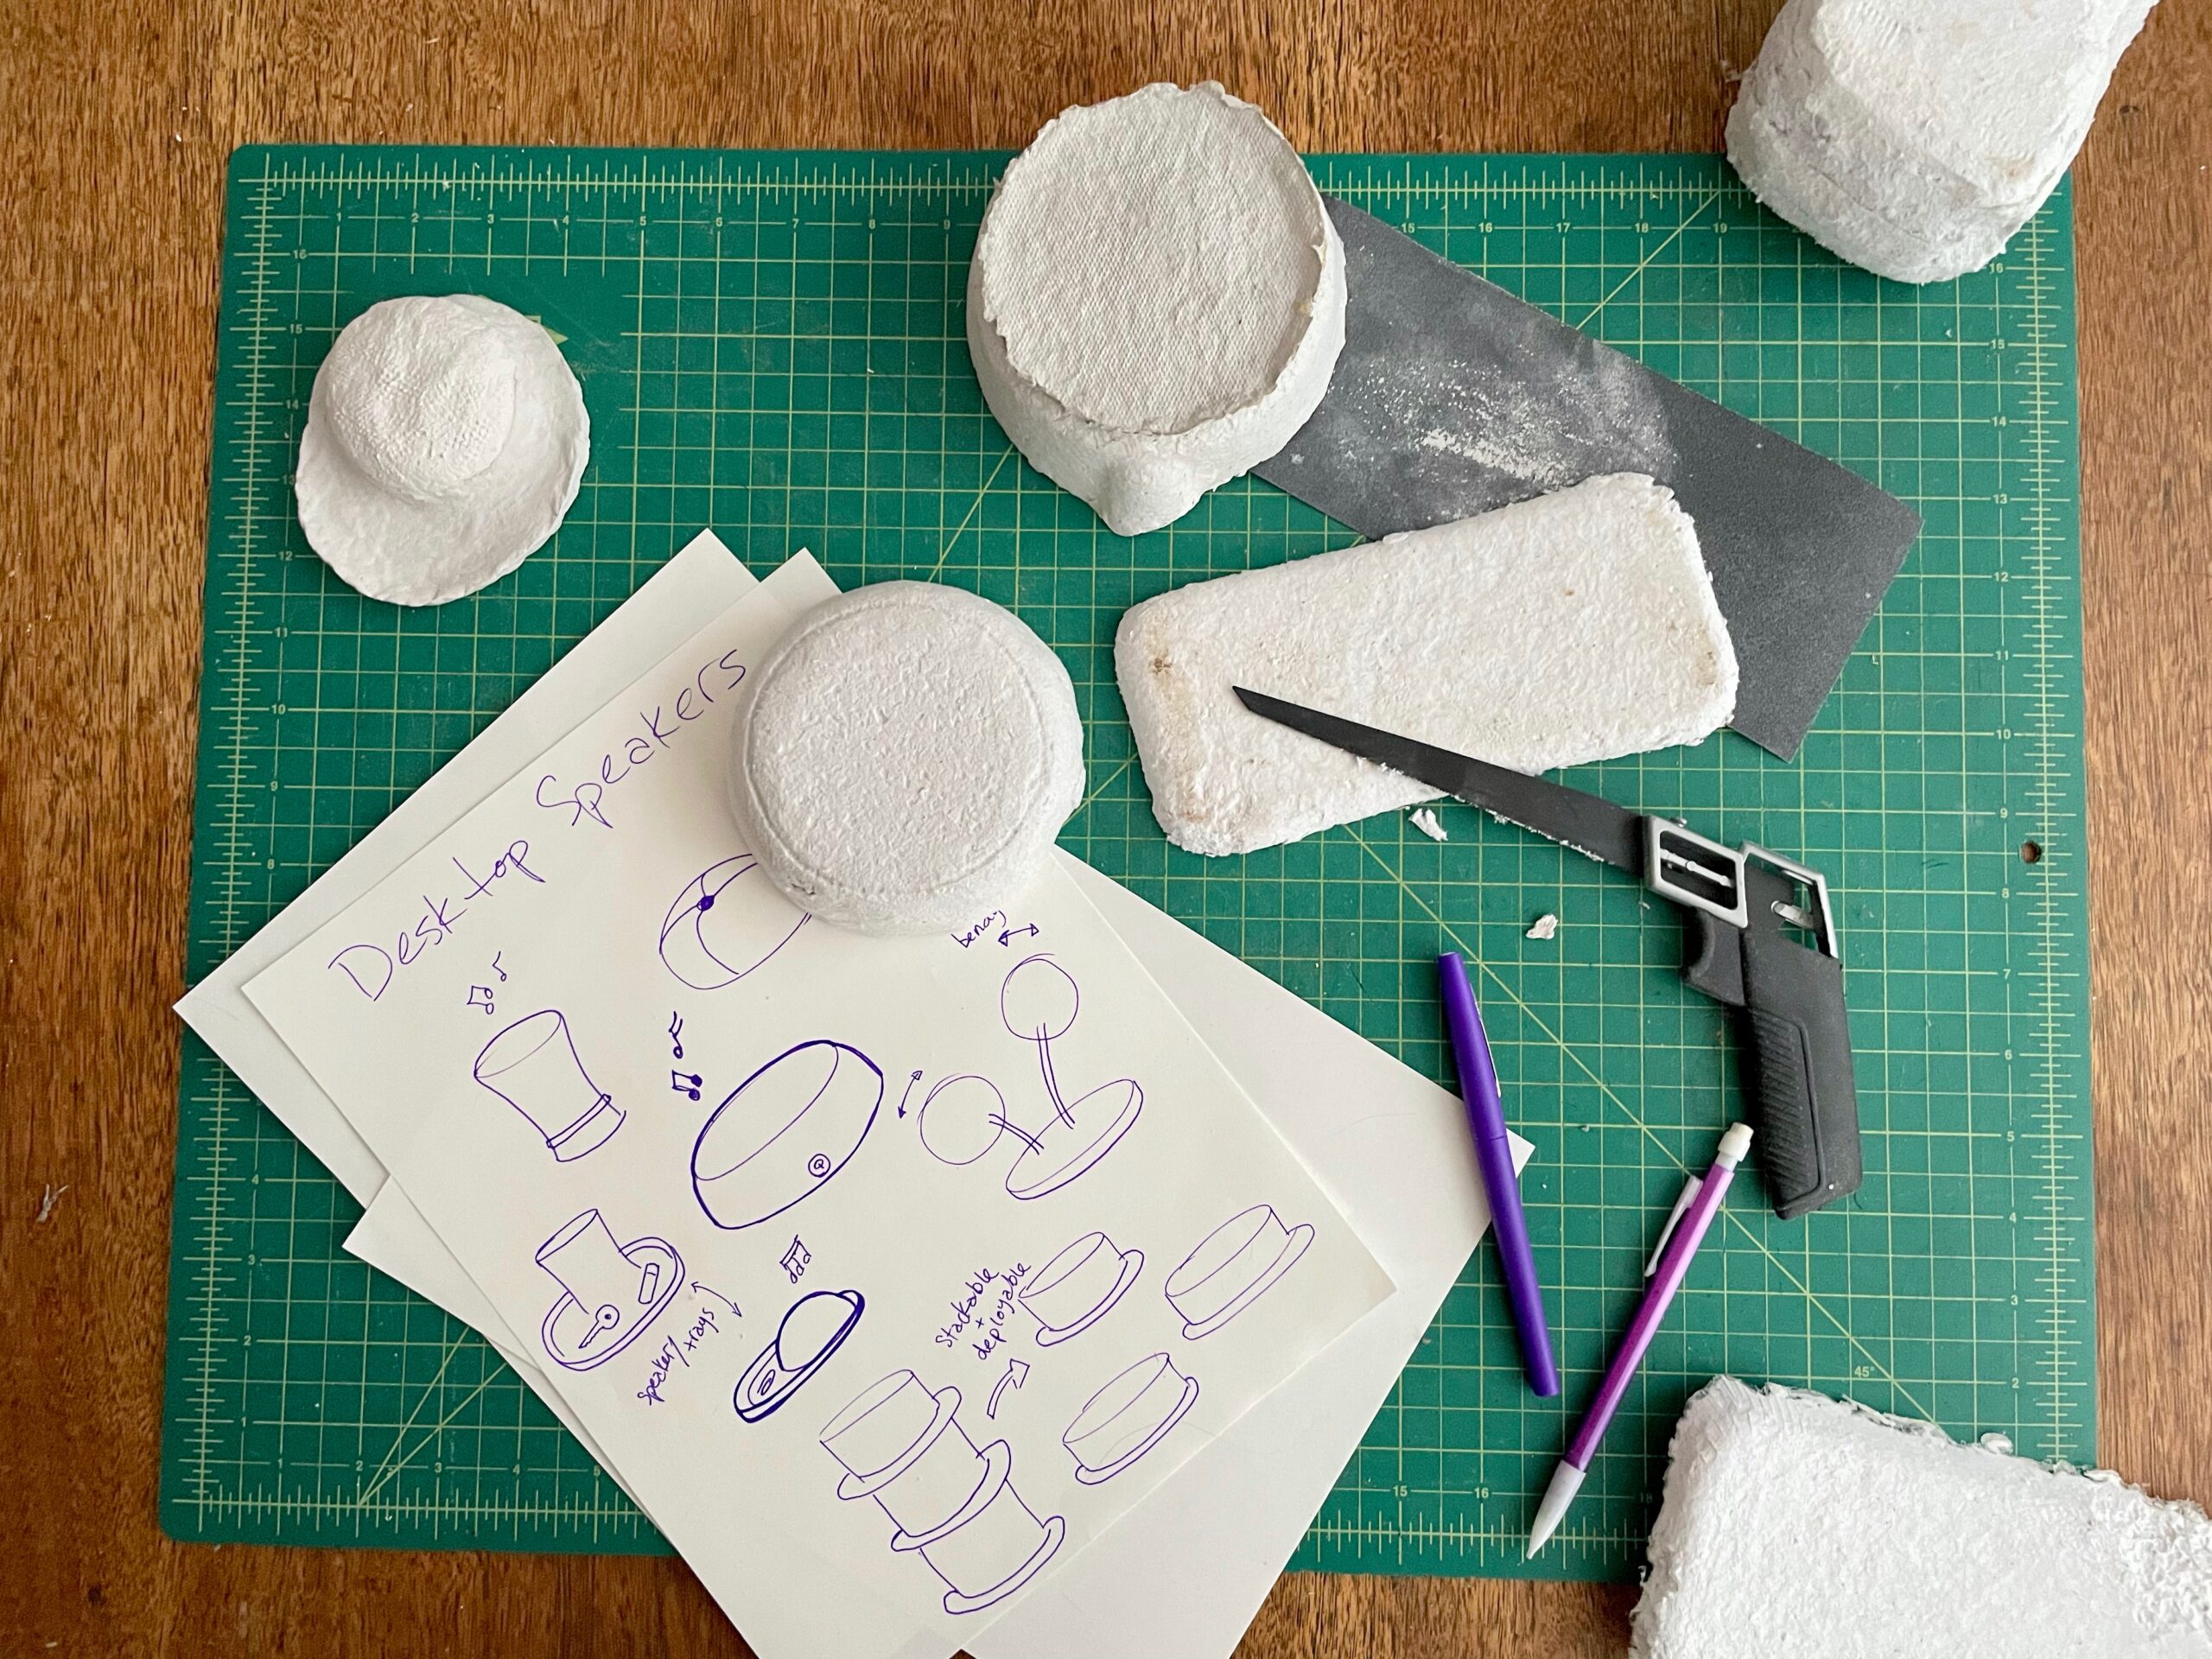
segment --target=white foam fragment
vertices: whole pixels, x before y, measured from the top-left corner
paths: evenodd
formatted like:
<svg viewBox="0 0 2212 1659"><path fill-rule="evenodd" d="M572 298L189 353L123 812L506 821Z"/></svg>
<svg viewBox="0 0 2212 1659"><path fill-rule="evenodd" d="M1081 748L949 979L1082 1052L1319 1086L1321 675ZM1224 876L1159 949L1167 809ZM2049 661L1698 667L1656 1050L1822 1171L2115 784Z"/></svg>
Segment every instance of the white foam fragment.
<svg viewBox="0 0 2212 1659"><path fill-rule="evenodd" d="M1738 663L1690 523L1669 491L1640 474L1618 473L1471 518L1263 569L1188 585L1133 607L1118 626L1115 663L1158 819L1176 844L1210 855L1248 851L1438 797L1437 791L1249 714L1232 694L1243 686L1530 772L1702 739L1728 721L1735 702Z"/></svg>
<svg viewBox="0 0 2212 1659"><path fill-rule="evenodd" d="M1547 912L1537 918L1526 931L1524 937L1532 940L1548 941L1556 936L1560 924L1559 918L1554 914Z"/></svg>
<svg viewBox="0 0 2212 1659"><path fill-rule="evenodd" d="M1728 157L1761 201L1845 258L1884 276L1914 283L1947 280L1988 263L2048 197L2082 144L2117 60L2141 26L2154 0L1787 0L1745 79L1727 125Z"/></svg>
<svg viewBox="0 0 2212 1659"><path fill-rule="evenodd" d="M913 934L968 925L1017 899L1044 864L1058 831L1080 803L1084 789L1083 731L1070 676L1050 648L1014 613L971 593L928 583L899 581L861 588L810 610L747 678L751 695L735 721L730 801L741 835L778 888L818 918L874 934Z"/></svg>
<svg viewBox="0 0 2212 1659"><path fill-rule="evenodd" d="M367 308L342 330L316 374L296 467L296 505L309 545L346 582L369 597L411 607L442 602L477 590L512 571L553 535L576 495L588 454L588 421L580 386L546 329L517 310L480 296L398 297Z"/></svg>
<svg viewBox="0 0 2212 1659"><path fill-rule="evenodd" d="M2158 1501L2109 1476L2089 1476L1951 1440L1935 1427L1796 1389L1752 1388L1722 1376L1693 1395L1674 1433L1662 1508L1650 1540L1650 1573L1633 1619L1633 1653L1644 1659L1885 1659L1903 1655L2158 1659L2212 1655L2212 1523L2195 1503Z"/></svg>
<svg viewBox="0 0 2212 1659"><path fill-rule="evenodd" d="M1414 809L1409 815L1409 821L1417 830L1434 842L1448 842L1448 835L1433 808L1424 806Z"/></svg>
<svg viewBox="0 0 2212 1659"><path fill-rule="evenodd" d="M1319 404L1344 338L1344 254L1313 181L1287 142L1259 111L1209 81L1186 90L1166 82L1056 117L1006 169L981 226L968 284L967 328L976 374L993 415L1032 465L1091 505L1116 533L1135 536L1173 522L1208 491L1276 453Z"/></svg>

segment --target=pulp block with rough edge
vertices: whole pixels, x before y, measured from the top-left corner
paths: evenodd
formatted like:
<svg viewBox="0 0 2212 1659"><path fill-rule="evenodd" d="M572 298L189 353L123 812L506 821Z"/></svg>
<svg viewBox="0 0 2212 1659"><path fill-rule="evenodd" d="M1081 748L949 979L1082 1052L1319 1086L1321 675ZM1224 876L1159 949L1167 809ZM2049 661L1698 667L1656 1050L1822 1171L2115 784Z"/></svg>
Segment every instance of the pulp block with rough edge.
<svg viewBox="0 0 2212 1659"><path fill-rule="evenodd" d="M2082 143L2116 62L2143 24L2154 0L1787 0L1745 79L1726 128L1728 158L1760 200L1833 251L1879 275L1914 284L1945 281L1988 264L2049 197Z"/></svg>
<svg viewBox="0 0 2212 1659"><path fill-rule="evenodd" d="M1616 473L1473 518L1276 566L1186 585L1131 607L1116 630L1116 669L1159 822L1176 844L1207 855L1247 852L1436 797L1439 791L1249 713L1233 696L1240 685L1529 772L1700 741L1728 721L1738 683L1737 659L1689 519L1667 490L1642 474Z"/></svg>
<svg viewBox="0 0 2212 1659"><path fill-rule="evenodd" d="M1637 1659L1882 1659L1902 1655L2178 1659L2212 1655L2212 1522L2195 1503L2158 1501L2105 1471L2084 1472L2013 1456L2002 1439L1962 1446L1933 1426L1779 1385L1759 1390L1723 1376L1690 1398L1673 1436L1662 1509L1649 1540L1650 1572L1632 1621Z"/></svg>

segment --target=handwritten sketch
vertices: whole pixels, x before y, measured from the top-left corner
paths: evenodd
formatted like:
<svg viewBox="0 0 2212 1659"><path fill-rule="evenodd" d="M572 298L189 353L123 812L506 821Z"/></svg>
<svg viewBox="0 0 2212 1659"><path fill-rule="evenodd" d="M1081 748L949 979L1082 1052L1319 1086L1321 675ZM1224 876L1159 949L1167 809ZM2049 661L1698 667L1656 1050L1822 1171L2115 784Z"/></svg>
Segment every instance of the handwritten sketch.
<svg viewBox="0 0 2212 1659"><path fill-rule="evenodd" d="M1132 1078L1116 1079L1069 1102L1058 1077L1052 1045L1071 1029L1080 1008L1080 991L1075 981L1052 957L1042 954L1028 957L1010 970L1001 985L1001 1013L1007 1030L1035 1046L1048 1109L1027 1128L1010 1116L1003 1091L990 1078L973 1073L948 1077L930 1089L918 1114L922 1144L940 1161L957 1166L976 1162L1007 1137L1020 1147L1004 1183L1010 1195L1024 1201L1046 1196L1080 1177L1107 1154L1135 1122L1144 1103L1141 1086Z"/></svg>
<svg viewBox="0 0 2212 1659"><path fill-rule="evenodd" d="M1020 1305L1039 1319L1042 1327L1037 1339L1039 1346L1053 1346L1083 1332L1111 1310L1135 1281L1145 1261L1141 1249L1121 1250L1105 1233L1093 1230L1080 1236L1059 1251L1022 1287Z"/></svg>
<svg viewBox="0 0 2212 1659"><path fill-rule="evenodd" d="M757 861L748 853L721 861L690 880L669 909L659 931L658 952L664 965L683 984L698 990L716 990L734 983L766 963L811 919L810 913L793 910L768 885L765 874L750 883L743 904L729 888L756 871ZM754 891L766 897L756 903Z"/></svg>
<svg viewBox="0 0 2212 1659"><path fill-rule="evenodd" d="M707 1119L692 1149L691 1173L695 1193L703 1211L717 1227L734 1231L762 1223L801 1202L846 1166L872 1128L884 1096L884 1075L873 1060L855 1048L826 1039L802 1043L770 1060L739 1085Z"/></svg>
<svg viewBox="0 0 2212 1659"><path fill-rule="evenodd" d="M591 1208L578 1215L538 1247L537 1263L562 1287L563 1294L544 1316L541 1333L547 1355L563 1368L581 1371L600 1365L620 1352L665 1308L684 1283L684 1266L673 1245L648 1235L619 1245L599 1210Z"/></svg>
<svg viewBox="0 0 2212 1659"><path fill-rule="evenodd" d="M1309 1223L1287 1229L1270 1205L1254 1205L1215 1229L1168 1274L1163 1287L1167 1300L1185 1320L1184 1336L1195 1340L1219 1331L1278 1281L1301 1257L1315 1234Z"/></svg>
<svg viewBox="0 0 2212 1659"><path fill-rule="evenodd" d="M699 1074L684 1072L671 1068L671 1091L680 1094L695 1102L701 1100L704 1080Z"/></svg>
<svg viewBox="0 0 2212 1659"><path fill-rule="evenodd" d="M1031 1369L1028 1363L1018 1357L1009 1357L1007 1371L995 1382L987 1402L986 1416L995 1419L1001 1399L1008 1389L1019 1389L1026 1381Z"/></svg>
<svg viewBox="0 0 2212 1659"><path fill-rule="evenodd" d="M539 1010L501 1029L479 1053L472 1069L476 1081L506 1102L532 1124L559 1162L579 1159L605 1143L622 1125L626 1116L593 1081L579 1058L564 1014L550 1008Z"/></svg>
<svg viewBox="0 0 2212 1659"><path fill-rule="evenodd" d="M762 1421L780 1409L836 1353L859 1323L865 1306L861 1294L855 1290L816 1291L802 1297L785 1311L773 1338L751 1362L735 1386L732 1398L738 1418L749 1423Z"/></svg>
<svg viewBox="0 0 2212 1659"><path fill-rule="evenodd" d="M1012 1448L1001 1439L979 1450L955 1417L962 1395L951 1385L932 1392L909 1370L887 1375L850 1402L823 1430L819 1441L846 1470L836 1491L842 1501L873 1498L894 1524L892 1550L915 1553L948 1586L943 1604L948 1614L968 1614L994 1605L1027 1584L1052 1559L1065 1536L1065 1521L1059 1516L1040 1518L1012 1486Z"/></svg>
<svg viewBox="0 0 2212 1659"><path fill-rule="evenodd" d="M1018 1198L1033 1199L1053 1192L1085 1173L1109 1151L1138 1120L1144 1093L1135 1079L1122 1078L1098 1086L1071 1102L1065 1098L1056 1073L1052 1045L1072 1028L1080 1009L1080 991L1073 977L1048 954L1027 957L1009 971L1001 987L1001 1020L1012 1035L1035 1045L1044 1087L1053 1111L1022 1137L1027 1142L1007 1180L1007 1191Z"/></svg>
<svg viewBox="0 0 2212 1659"><path fill-rule="evenodd" d="M942 1162L958 1167L978 1160L996 1144L1001 1134L1011 1131L1027 1141L1030 1138L1007 1120L1003 1094L988 1077L964 1073L941 1080L928 1091L918 1113L918 1130L925 1147Z"/></svg>
<svg viewBox="0 0 2212 1659"><path fill-rule="evenodd" d="M1123 1370L1090 1397L1063 1436L1063 1444L1075 1459L1077 1480L1087 1484L1098 1484L1122 1472L1158 1444L1187 1414L1199 1395L1198 1380L1179 1370L1167 1353L1158 1351Z"/></svg>

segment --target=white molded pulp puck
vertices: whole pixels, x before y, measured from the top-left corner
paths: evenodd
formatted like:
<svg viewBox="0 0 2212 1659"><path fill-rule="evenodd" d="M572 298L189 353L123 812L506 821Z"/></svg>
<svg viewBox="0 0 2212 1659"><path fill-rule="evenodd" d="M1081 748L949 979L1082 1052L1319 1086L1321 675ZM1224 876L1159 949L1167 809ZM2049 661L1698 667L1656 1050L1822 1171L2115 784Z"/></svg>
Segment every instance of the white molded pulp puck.
<svg viewBox="0 0 2212 1659"><path fill-rule="evenodd" d="M759 665L735 726L731 804L742 836L772 880L792 901L824 920L874 934L912 934L951 928L1009 905L1038 873L1060 828L1080 803L1084 785L1081 723L1069 675L1049 647L1011 612L962 589L897 581L860 588L809 611Z"/></svg>
<svg viewBox="0 0 2212 1659"><path fill-rule="evenodd" d="M474 592L512 571L554 533L576 495L588 453L588 422L580 385L547 330L519 312L480 296L398 297L371 306L342 330L315 377L295 483L301 520L309 543L341 578L369 597L410 607L437 603Z"/></svg>
<svg viewBox="0 0 2212 1659"><path fill-rule="evenodd" d="M1033 466L1092 505L1116 534L1138 535L1178 518L1205 493L1281 450L1321 402L1344 338L1345 257L1317 189L1291 145L1259 110L1208 82L1186 89L1162 82L1109 102L1065 110L1007 167L982 221L968 283L968 334L976 374L992 413Z"/></svg>

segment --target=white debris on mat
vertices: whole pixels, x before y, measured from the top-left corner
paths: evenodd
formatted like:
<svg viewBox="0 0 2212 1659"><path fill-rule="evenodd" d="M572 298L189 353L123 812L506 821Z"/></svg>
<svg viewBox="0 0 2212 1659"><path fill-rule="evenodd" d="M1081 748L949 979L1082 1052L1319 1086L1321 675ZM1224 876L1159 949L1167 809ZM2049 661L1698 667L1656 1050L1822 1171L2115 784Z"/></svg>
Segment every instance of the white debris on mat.
<svg viewBox="0 0 2212 1659"><path fill-rule="evenodd" d="M2117 60L2142 25L2153 0L1788 0L1772 24L1727 123L1728 157L1761 201L1843 257L1881 275L1912 283L1947 280L1988 263L2048 197L2082 144Z"/></svg>
<svg viewBox="0 0 2212 1659"><path fill-rule="evenodd" d="M547 330L518 311L479 296L397 297L370 307L345 327L316 374L298 459L296 487L301 524L309 543L343 580L369 597L409 607L439 603L476 591L512 571L555 533L576 494L588 454L588 421L580 385Z"/></svg>
<svg viewBox="0 0 2212 1659"><path fill-rule="evenodd" d="M2212 1523L2196 1504L2158 1501L2107 1474L2089 1475L1952 1441L1938 1428L1794 1389L1753 1389L1721 1376L1692 1396L1674 1433L1662 1508L1649 1540L1650 1575L1633 1618L1633 1652L1642 1659L1856 1659L1918 1655L2174 1659L2212 1654Z"/></svg>
<svg viewBox="0 0 2212 1659"><path fill-rule="evenodd" d="M1548 941L1556 936L1560 924L1559 917L1548 912L1541 916L1526 931L1524 937L1532 940Z"/></svg>
<svg viewBox="0 0 2212 1659"><path fill-rule="evenodd" d="M1530 772L1704 739L1730 719L1738 680L1736 658L1689 520L1668 491L1641 474L1619 473L1459 522L1178 588L1133 607L1118 626L1115 664L1159 821L1176 844L1208 855L1246 852L1436 798L1440 792L1249 714L1233 696L1240 685Z"/></svg>
<svg viewBox="0 0 2212 1659"><path fill-rule="evenodd" d="M1415 829L1433 841L1443 842L1448 842L1448 835L1433 808L1424 806L1416 808L1409 814L1409 820Z"/></svg>
<svg viewBox="0 0 2212 1659"><path fill-rule="evenodd" d="M1313 183L1291 145L1258 110L1208 82L1186 89L1160 82L1122 98L1063 111L1007 168L983 219L969 272L966 318L974 365L991 412L1032 465L1091 505L1116 534L1139 535L1177 519L1206 492L1278 452L1319 404L1344 340L1345 255Z"/></svg>
<svg viewBox="0 0 2212 1659"><path fill-rule="evenodd" d="M897 581L861 588L808 611L747 679L751 696L735 722L730 801L741 836L779 889L821 919L876 934L916 934L965 925L1014 900L1043 866L1058 830L1081 802L1084 782L1082 726L1069 674L1051 649L1012 612L962 589Z"/></svg>

